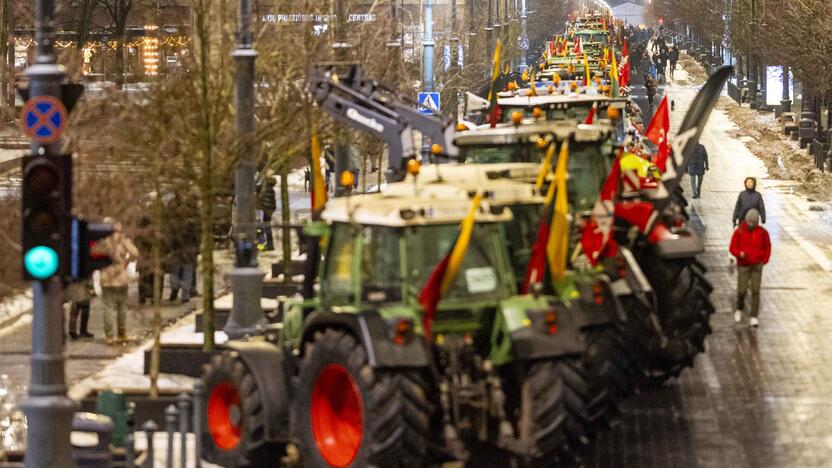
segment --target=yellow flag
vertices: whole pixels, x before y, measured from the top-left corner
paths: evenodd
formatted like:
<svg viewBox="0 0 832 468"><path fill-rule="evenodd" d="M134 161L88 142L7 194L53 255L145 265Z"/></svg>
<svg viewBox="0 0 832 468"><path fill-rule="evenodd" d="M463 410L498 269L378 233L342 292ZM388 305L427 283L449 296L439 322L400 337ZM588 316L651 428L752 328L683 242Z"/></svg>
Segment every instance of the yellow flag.
<svg viewBox="0 0 832 468"><path fill-rule="evenodd" d="M529 96L537 96L535 77L534 68L530 69L530 89L528 95Z"/></svg>
<svg viewBox="0 0 832 468"><path fill-rule="evenodd" d="M492 106L496 104L496 95L498 91L496 88L496 83L498 79L500 72L500 61L501 41L498 40L496 43L493 60L492 73L492 82L491 86L489 90L488 100L492 103Z"/></svg>
<svg viewBox="0 0 832 468"><path fill-rule="evenodd" d="M554 209L547 247L547 255L551 274L554 281L562 280L565 276L569 237L567 181L567 167L569 154L568 147L568 140L564 140L559 155L553 183L557 186Z"/></svg>
<svg viewBox="0 0 832 468"><path fill-rule="evenodd" d="M549 173L554 155L555 149L555 142L551 142L548 147L546 154L539 171L538 177L535 184L538 189L542 187L545 180L546 175Z"/></svg>
<svg viewBox="0 0 832 468"><path fill-rule="evenodd" d="M588 87L590 84L591 77L590 76L590 72L587 54L585 52L584 55L584 65L585 81L584 85Z"/></svg>
<svg viewBox="0 0 832 468"><path fill-rule="evenodd" d="M312 189L312 207L313 211L322 209L326 203L327 195L324 183L320 162L321 152L317 132L313 131L311 139L311 155Z"/></svg>
<svg viewBox="0 0 832 468"><path fill-rule="evenodd" d="M455 242L453 249L450 254L446 271L442 278L440 286L440 294L444 295L450 287L454 280L460 268L469 244L475 221L475 216L479 208L482 198L482 194L479 191L473 198L471 206L468 213L461 223L459 234Z"/></svg>
<svg viewBox="0 0 832 468"><path fill-rule="evenodd" d="M504 69L504 74L507 75L508 75L510 71L508 62L507 64L506 62Z"/></svg>

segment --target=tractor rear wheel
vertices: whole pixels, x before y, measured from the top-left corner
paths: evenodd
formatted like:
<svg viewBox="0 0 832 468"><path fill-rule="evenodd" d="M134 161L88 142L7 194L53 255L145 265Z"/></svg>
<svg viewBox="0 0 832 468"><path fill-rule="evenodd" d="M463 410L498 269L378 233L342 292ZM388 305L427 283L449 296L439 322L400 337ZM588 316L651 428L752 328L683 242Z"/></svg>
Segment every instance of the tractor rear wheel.
<svg viewBox="0 0 832 468"><path fill-rule="evenodd" d="M588 405L587 412L591 419L593 430L607 426L611 418L617 414L619 402L631 394L643 375L643 369L638 363L644 354L640 347L616 325L594 327L584 332L587 348L581 359L582 364L587 373L603 389L603 398L599 397L602 391L596 388L594 395Z"/></svg>
<svg viewBox="0 0 832 468"><path fill-rule="evenodd" d="M709 320L715 309L710 299L712 287L704 276L705 270L703 266L695 261L663 260L650 253L644 265L644 271L652 284L658 300L660 321L665 335L668 339L667 345L658 353L649 370L649 383L657 385L672 377L677 377L684 368L692 366L694 357L704 351L704 340L711 332Z"/></svg>
<svg viewBox="0 0 832 468"><path fill-rule="evenodd" d="M366 349L351 335L339 330L328 329L314 333L313 341L306 344L304 357L300 367L295 414L295 427L306 467L408 467L425 465L429 462L428 443L431 436L431 415L435 407L431 402L428 384L419 370L413 369L376 370L369 366Z"/></svg>
<svg viewBox="0 0 832 468"><path fill-rule="evenodd" d="M577 357L559 357L532 361L521 373L519 416L517 420L519 438L528 446L528 452L525 457L524 464L531 467L544 467L568 465L577 461L578 454L588 442L589 424L586 408L589 399L590 385Z"/></svg>
<svg viewBox="0 0 832 468"><path fill-rule="evenodd" d="M262 396L259 392L254 377L235 351L227 351L213 357L202 374L207 396L204 419L206 423L202 435L203 455L206 460L225 467L253 467L278 466L285 453L285 444L270 442L265 439L266 422L263 412Z"/></svg>

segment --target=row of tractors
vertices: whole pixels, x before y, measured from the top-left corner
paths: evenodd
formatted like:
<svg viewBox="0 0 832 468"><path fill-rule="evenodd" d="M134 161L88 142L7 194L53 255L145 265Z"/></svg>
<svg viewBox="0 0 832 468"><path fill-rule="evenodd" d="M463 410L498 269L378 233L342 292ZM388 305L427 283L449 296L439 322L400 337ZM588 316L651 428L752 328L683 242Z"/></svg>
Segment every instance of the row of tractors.
<svg viewBox="0 0 832 468"><path fill-rule="evenodd" d="M584 12L550 43L533 69L502 75L497 55L494 79L483 97L470 95L464 122L423 115L407 102L394 99L386 87L363 78L355 65L341 75L332 64L316 69L310 88L323 108L360 128L381 132L390 118L399 130L390 137L406 143L412 128L432 137L431 157L420 158L391 139L387 182L377 192L334 198L304 230L309 240L306 295L282 300L260 335L228 343L203 371L207 393L203 457L222 466L394 467L435 466L458 460L470 466L566 466L577 463L596 434L614 419L621 399L678 375L703 349L713 308L704 267L696 260L704 245L690 229L679 179L729 71L720 69L701 90L672 142L650 140L621 81L627 61L620 24L605 14Z"/></svg>

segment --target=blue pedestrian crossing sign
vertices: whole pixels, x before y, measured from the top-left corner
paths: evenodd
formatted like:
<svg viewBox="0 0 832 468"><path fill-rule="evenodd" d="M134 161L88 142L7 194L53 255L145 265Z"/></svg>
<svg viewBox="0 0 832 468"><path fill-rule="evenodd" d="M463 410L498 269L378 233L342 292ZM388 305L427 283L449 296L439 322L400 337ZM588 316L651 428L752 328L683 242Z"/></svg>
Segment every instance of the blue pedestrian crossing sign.
<svg viewBox="0 0 832 468"><path fill-rule="evenodd" d="M420 112L427 114L434 113L438 114L441 108L440 93L438 92L418 92L418 102L420 106Z"/></svg>

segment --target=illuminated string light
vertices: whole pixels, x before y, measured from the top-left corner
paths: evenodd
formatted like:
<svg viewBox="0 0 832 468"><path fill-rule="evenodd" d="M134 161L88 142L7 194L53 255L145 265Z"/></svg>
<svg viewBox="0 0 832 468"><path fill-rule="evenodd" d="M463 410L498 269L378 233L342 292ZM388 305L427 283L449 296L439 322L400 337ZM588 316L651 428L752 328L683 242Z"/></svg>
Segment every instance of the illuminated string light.
<svg viewBox="0 0 832 468"><path fill-rule="evenodd" d="M142 39L143 63L146 76L157 76L159 71L159 60L160 56L159 49L159 39L154 36L147 36ZM150 25L144 27L145 31L155 32L158 26Z"/></svg>

